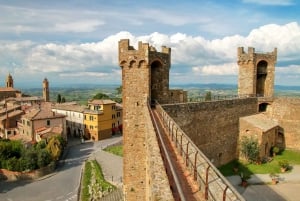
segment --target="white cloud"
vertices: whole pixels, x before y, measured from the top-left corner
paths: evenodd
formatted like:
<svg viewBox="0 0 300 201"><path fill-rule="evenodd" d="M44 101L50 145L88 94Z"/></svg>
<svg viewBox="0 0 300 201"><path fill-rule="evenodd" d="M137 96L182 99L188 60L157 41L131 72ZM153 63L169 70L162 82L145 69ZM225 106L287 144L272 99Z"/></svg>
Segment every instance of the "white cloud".
<svg viewBox="0 0 300 201"><path fill-rule="evenodd" d="M271 52L276 46L278 49L278 63L285 62L284 66L276 67L276 73L280 76L287 76L295 74L299 74L299 68L300 36L300 27L298 23L293 22L283 25L269 24L258 28L251 31L248 36L235 35L213 40L208 40L201 36L190 36L184 33L177 33L172 35L168 35L156 32L148 35L136 36L124 31L110 36L98 42L74 43L65 44L57 43L49 43L39 44L29 41L21 41L17 42L7 41L0 41L0 65L9 70L18 71L21 77L25 73L44 75L51 73L64 78L71 77L97 77L102 79L104 76L106 80L114 81L116 77L121 75L120 69L118 65L118 43L120 39L128 38L131 45L137 48L138 41L148 42L156 47L157 51L161 51L161 45L172 47L172 63L171 74L183 80L190 81L189 77L202 75L205 76L217 76L230 77L237 75L237 47L242 46L247 50L247 46L255 47L256 51L264 51ZM300 85L299 80L295 80L294 83Z"/></svg>
<svg viewBox="0 0 300 201"><path fill-rule="evenodd" d="M238 71L238 68L236 63L224 63L226 64L216 65L206 65L202 67L193 67L192 69L194 73L202 75L237 75Z"/></svg>
<svg viewBox="0 0 300 201"><path fill-rule="evenodd" d="M293 2L293 0L243 0L244 3L251 3L263 5L273 5L286 6L295 4Z"/></svg>
<svg viewBox="0 0 300 201"><path fill-rule="evenodd" d="M54 30L52 31L67 32L78 32L82 33L87 32L91 32L95 31L98 27L105 24L105 22L98 20L83 20L79 21L71 22L59 23L54 25Z"/></svg>

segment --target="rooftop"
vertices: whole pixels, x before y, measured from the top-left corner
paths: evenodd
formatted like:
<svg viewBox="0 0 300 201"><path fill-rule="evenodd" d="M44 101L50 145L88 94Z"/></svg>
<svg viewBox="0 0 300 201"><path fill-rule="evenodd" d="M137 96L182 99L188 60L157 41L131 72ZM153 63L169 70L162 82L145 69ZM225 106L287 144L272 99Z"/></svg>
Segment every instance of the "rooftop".
<svg viewBox="0 0 300 201"><path fill-rule="evenodd" d="M264 133L265 132L277 126L279 126L278 122L275 121L271 119L265 115L261 113L259 114L253 115L240 118L241 119L248 122L249 123L256 127L261 129Z"/></svg>

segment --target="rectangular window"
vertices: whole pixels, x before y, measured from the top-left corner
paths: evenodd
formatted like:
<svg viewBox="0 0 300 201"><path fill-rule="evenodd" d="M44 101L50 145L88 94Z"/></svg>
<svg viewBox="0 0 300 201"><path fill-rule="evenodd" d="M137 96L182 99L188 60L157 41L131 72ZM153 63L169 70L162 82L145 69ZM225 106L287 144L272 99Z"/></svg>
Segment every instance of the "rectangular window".
<svg viewBox="0 0 300 201"><path fill-rule="evenodd" d="M47 120L47 126L50 126L50 120Z"/></svg>
<svg viewBox="0 0 300 201"><path fill-rule="evenodd" d="M90 121L93 121L94 120L93 116L90 116Z"/></svg>
<svg viewBox="0 0 300 201"><path fill-rule="evenodd" d="M115 119L115 114L113 114L112 117L112 119Z"/></svg>
<svg viewBox="0 0 300 201"><path fill-rule="evenodd" d="M113 123L112 126L112 128L115 128L115 123Z"/></svg>
<svg viewBox="0 0 300 201"><path fill-rule="evenodd" d="M86 115L84 115L84 120L86 120Z"/></svg>
<svg viewBox="0 0 300 201"><path fill-rule="evenodd" d="M91 125L90 124L90 129L93 130L93 126Z"/></svg>
<svg viewBox="0 0 300 201"><path fill-rule="evenodd" d="M30 121L27 121L27 126L30 126Z"/></svg>

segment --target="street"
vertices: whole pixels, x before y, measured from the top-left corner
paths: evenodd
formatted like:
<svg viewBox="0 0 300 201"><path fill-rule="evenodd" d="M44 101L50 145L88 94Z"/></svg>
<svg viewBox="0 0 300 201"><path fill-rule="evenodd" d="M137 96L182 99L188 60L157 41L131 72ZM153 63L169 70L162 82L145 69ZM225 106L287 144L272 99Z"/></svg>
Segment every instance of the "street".
<svg viewBox="0 0 300 201"><path fill-rule="evenodd" d="M73 201L77 200L78 193L78 189L80 182L80 176L83 162L94 152L111 144L121 141L121 136L104 140L96 142L88 141L82 144L81 144L79 139L73 139L69 142L68 149L65 160L60 162L60 164L54 173L46 176L38 180L30 181L20 181L12 182L0 181L0 200L3 201L67 201Z"/></svg>

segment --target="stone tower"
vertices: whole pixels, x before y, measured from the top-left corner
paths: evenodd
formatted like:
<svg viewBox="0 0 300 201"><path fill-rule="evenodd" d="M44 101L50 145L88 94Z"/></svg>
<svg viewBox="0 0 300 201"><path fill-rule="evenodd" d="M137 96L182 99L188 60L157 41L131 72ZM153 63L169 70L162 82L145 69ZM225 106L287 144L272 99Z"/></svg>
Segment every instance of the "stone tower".
<svg viewBox="0 0 300 201"><path fill-rule="evenodd" d="M241 96L247 95L260 97L267 98L272 98L274 93L275 66L277 59L277 48L275 48L273 52L261 53L256 53L253 47L248 47L248 53L245 53L243 47L238 47L238 53L237 51L239 69L238 90L238 94Z"/></svg>
<svg viewBox="0 0 300 201"><path fill-rule="evenodd" d="M9 87L13 88L14 86L13 79L11 75L9 73L6 79L6 87L8 88Z"/></svg>
<svg viewBox="0 0 300 201"><path fill-rule="evenodd" d="M147 183L146 162L146 149L145 142L149 120L146 115L149 114L147 107L148 100L156 100L162 103L167 103L169 95L169 74L171 55L171 49L163 46L162 48L162 52L157 52L155 48L146 43L139 42L137 51L131 45L130 47L128 39L119 40L119 64L122 69L122 87L123 109L123 145L124 155L123 162L124 184L123 186L126 200L146 200L146 187Z"/></svg>
<svg viewBox="0 0 300 201"><path fill-rule="evenodd" d="M50 97L49 94L49 83L46 77L43 81L43 97L45 102L49 102L50 99L48 98Z"/></svg>

